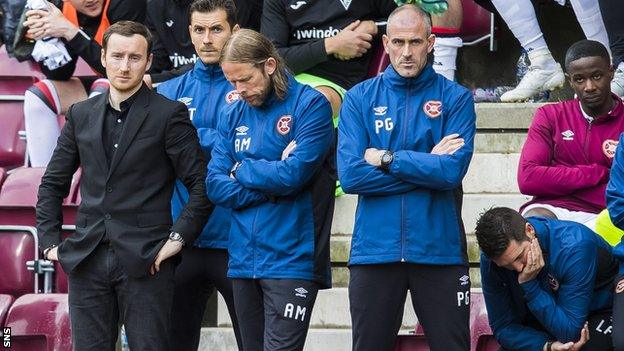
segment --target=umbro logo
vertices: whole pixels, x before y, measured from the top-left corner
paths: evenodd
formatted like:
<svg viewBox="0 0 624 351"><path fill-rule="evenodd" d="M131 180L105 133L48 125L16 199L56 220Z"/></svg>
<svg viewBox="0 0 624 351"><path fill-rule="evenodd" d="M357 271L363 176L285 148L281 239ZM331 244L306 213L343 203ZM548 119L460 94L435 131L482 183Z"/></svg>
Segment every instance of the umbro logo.
<svg viewBox="0 0 624 351"><path fill-rule="evenodd" d="M297 10L298 9L304 5L308 4L307 3L306 1L297 1L295 4L291 4L290 6L293 10Z"/></svg>
<svg viewBox="0 0 624 351"><path fill-rule="evenodd" d="M174 23L174 21L170 19L171 20L166 21L165 23L168 27L172 27Z"/></svg>
<svg viewBox="0 0 624 351"><path fill-rule="evenodd" d="M308 291L302 287L301 287L294 289L295 293L295 296L301 297L306 299Z"/></svg>
<svg viewBox="0 0 624 351"><path fill-rule="evenodd" d="M382 116L386 114L388 106L377 106L377 107L373 107L373 110L376 116Z"/></svg>
<svg viewBox="0 0 624 351"><path fill-rule="evenodd" d="M182 97L177 100L185 104L187 107L190 106L191 102L192 102L193 98L189 97Z"/></svg>
<svg viewBox="0 0 624 351"><path fill-rule="evenodd" d="M250 129L246 126L240 126L235 129L236 131L236 135L247 135L247 131Z"/></svg>
<svg viewBox="0 0 624 351"><path fill-rule="evenodd" d="M460 279L459 277L460 284L463 286L469 284L470 280L470 279L468 275L463 275Z"/></svg>
<svg viewBox="0 0 624 351"><path fill-rule="evenodd" d="M345 9L346 10L348 10L352 1L353 0L340 0L340 1Z"/></svg>
<svg viewBox="0 0 624 351"><path fill-rule="evenodd" d="M563 140L569 141L574 140L573 137L575 135L571 130L567 130L563 132L562 131Z"/></svg>

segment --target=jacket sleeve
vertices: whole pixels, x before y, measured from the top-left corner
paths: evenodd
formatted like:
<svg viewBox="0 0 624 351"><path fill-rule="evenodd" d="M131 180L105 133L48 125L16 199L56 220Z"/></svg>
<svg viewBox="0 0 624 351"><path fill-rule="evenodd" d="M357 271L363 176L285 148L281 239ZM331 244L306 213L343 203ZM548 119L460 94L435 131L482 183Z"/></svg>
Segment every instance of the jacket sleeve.
<svg viewBox="0 0 624 351"><path fill-rule="evenodd" d="M463 178L467 171L473 152L474 137L476 129L475 123L476 117L473 98L469 92L464 92L448 110L448 120L444 130L444 136L456 133L464 139L465 145L452 155L437 155L426 152L422 152L407 150L399 150L394 153L394 159L389 170L391 174L403 180L424 188L439 190L448 190L456 188L461 185Z"/></svg>
<svg viewBox="0 0 624 351"><path fill-rule="evenodd" d="M480 267L482 288L488 314L488 320L496 339L502 347L506 350L531 351L542 350L544 344L549 341L549 336L544 332L523 325L520 317L511 306L513 306L513 299L509 289L509 285L505 283L495 270L492 262L482 256Z"/></svg>
<svg viewBox="0 0 624 351"><path fill-rule="evenodd" d="M218 205L229 208L236 209L240 209L257 205L267 201L268 197L261 192L243 187L237 180L230 177L230 173L236 161L234 155L229 139L227 130L228 126L226 122L227 115L218 124L218 137L212 150L211 157L208 167L208 176L206 180L206 185L209 199Z"/></svg>
<svg viewBox="0 0 624 351"><path fill-rule="evenodd" d="M198 128L197 130L199 138L201 148L207 155L211 153L217 140L219 139L219 134L217 130L213 128Z"/></svg>
<svg viewBox="0 0 624 351"><path fill-rule="evenodd" d="M333 145L334 136L332 120L332 111L329 103L321 94L315 94L308 104L298 109L298 114L293 123L295 134L293 139L297 144L296 148L286 159L277 161L244 159L236 172L236 178L244 187L261 191L273 196L286 196L295 194L303 188L317 171Z"/></svg>
<svg viewBox="0 0 624 351"><path fill-rule="evenodd" d="M91 68L104 75L106 72L101 63L101 45L96 42L95 39L89 37L81 31L76 36L67 42L67 46L70 51L76 53L86 61ZM145 0L121 1L116 1L111 0L111 4L108 10L108 17L111 24L115 23L122 20L128 20L143 23L145 16Z"/></svg>
<svg viewBox="0 0 624 351"><path fill-rule="evenodd" d="M73 174L78 168L80 163L79 154L75 138L74 125L75 122L72 116L74 107L72 104L67 114L67 120L58 139L56 147L42 179L38 192L38 200L36 208L36 218L39 241L39 248L42 250L54 245L58 245L61 241L61 229L63 220L62 211L62 204L63 200L69 193Z"/></svg>
<svg viewBox="0 0 624 351"><path fill-rule="evenodd" d="M296 74L300 73L320 63L329 60L325 49L324 38L296 45L289 45L291 33L291 29L286 19L285 6L284 0L265 0L262 13L261 28L262 33L270 39L276 47L279 53L286 61L290 69Z"/></svg>
<svg viewBox="0 0 624 351"><path fill-rule="evenodd" d="M168 121L166 128L166 138L165 145L166 151L176 173L176 177L181 181L188 190L189 200L182 209L179 216L172 226L172 230L181 234L186 242L192 243L201 232L215 206L206 197L205 181L206 177L206 161L200 149L196 131L188 116L188 110L184 104L179 103L172 116Z"/></svg>
<svg viewBox="0 0 624 351"><path fill-rule="evenodd" d="M593 284L596 273L596 257L597 253L596 246L589 241L585 241L570 251L565 263L566 269L562 278L557 299L542 289L538 281L534 279L522 284L527 304L532 313L549 332L560 342L575 342L579 340L581 330L587 318L593 291Z"/></svg>
<svg viewBox="0 0 624 351"><path fill-rule="evenodd" d="M559 196L572 194L580 189L593 187L607 180L609 169L599 164L586 165L552 165L554 154L553 127L545 110L541 108L537 110L521 153L517 177L520 190L523 194L537 196Z"/></svg>
<svg viewBox="0 0 624 351"><path fill-rule="evenodd" d="M403 181L395 176L385 173L379 168L371 165L364 160L365 151L370 145L366 127L362 123L362 114L357 104L357 100L361 99L356 88L347 92L340 111L340 122L338 126L338 136L337 159L338 173L341 186L346 193L375 196L385 196L399 194L411 191L417 188L416 185Z"/></svg>
<svg viewBox="0 0 624 351"><path fill-rule="evenodd" d="M617 147L615 156L612 164L610 176L606 191L607 208L611 219L614 225L619 228L624 230L624 147ZM624 133L620 137L618 145L624 145Z"/></svg>

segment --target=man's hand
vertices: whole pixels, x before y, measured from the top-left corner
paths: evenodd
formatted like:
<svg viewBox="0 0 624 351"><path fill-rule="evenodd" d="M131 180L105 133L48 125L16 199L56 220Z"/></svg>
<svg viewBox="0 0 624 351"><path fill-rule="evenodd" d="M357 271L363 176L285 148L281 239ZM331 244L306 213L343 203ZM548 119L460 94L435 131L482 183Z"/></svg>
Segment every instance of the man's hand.
<svg viewBox="0 0 624 351"><path fill-rule="evenodd" d="M579 351L585 344L589 339L589 330L587 322L586 322L581 332L580 340L574 343L572 342L565 343L565 344L558 341L554 342L551 347L551 351Z"/></svg>
<svg viewBox="0 0 624 351"><path fill-rule="evenodd" d="M431 151L431 154L442 155L446 154L451 155L464 146L464 139L459 137L459 134L455 133L449 135L442 138L439 143L435 145Z"/></svg>
<svg viewBox="0 0 624 351"><path fill-rule="evenodd" d="M375 148L367 148L365 152L364 158L366 162L373 166L378 167L382 166L381 165L381 159L386 150L379 150Z"/></svg>
<svg viewBox="0 0 624 351"><path fill-rule="evenodd" d="M182 247L182 243L181 242L168 239L157 254L154 262L150 268L150 274L153 275L160 271L160 264L167 259L175 255L181 251Z"/></svg>
<svg viewBox="0 0 624 351"><path fill-rule="evenodd" d="M370 34L365 32L359 32L355 30L362 21L357 20L346 27L335 36L331 37L325 39L325 48L328 55L333 55L342 60L348 60L356 57L360 57L372 47L371 42L374 37ZM366 30L366 27L362 27L362 31Z"/></svg>
<svg viewBox="0 0 624 351"><path fill-rule="evenodd" d="M48 10L30 10L26 12L27 19L24 23L24 26L28 27L27 35L32 38L38 40L47 37L63 38L69 41L78 33L79 29L66 19L58 8L47 1L48 6Z"/></svg>
<svg viewBox="0 0 624 351"><path fill-rule="evenodd" d="M532 238L529 248L529 251L527 255L527 261L523 269L518 276L518 282L521 284L529 281L535 278L539 273L545 264L540 246L536 238Z"/></svg>
<svg viewBox="0 0 624 351"><path fill-rule="evenodd" d="M48 251L46 256L45 259L52 261L58 261L58 247L54 247Z"/></svg>
<svg viewBox="0 0 624 351"><path fill-rule="evenodd" d="M283 151L282 154L281 159L282 161L289 157L292 152L294 151L297 146L297 144L295 140L292 140L286 147Z"/></svg>

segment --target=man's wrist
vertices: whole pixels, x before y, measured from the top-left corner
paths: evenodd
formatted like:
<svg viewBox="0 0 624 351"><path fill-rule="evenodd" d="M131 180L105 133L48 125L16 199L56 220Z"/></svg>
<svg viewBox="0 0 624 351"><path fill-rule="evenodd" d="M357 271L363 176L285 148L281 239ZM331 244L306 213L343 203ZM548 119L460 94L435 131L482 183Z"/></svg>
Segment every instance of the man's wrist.
<svg viewBox="0 0 624 351"><path fill-rule="evenodd" d="M48 255L51 250L57 247L57 245L52 245L43 250L42 254L44 259L48 260Z"/></svg>
<svg viewBox="0 0 624 351"><path fill-rule="evenodd" d="M545 343L543 349L545 351L552 351L552 349L553 341L549 341Z"/></svg>
<svg viewBox="0 0 624 351"><path fill-rule="evenodd" d="M336 37L329 37L324 39L324 43L325 51L327 55L331 55L335 53L335 46L334 44L336 39L334 38Z"/></svg>
<svg viewBox="0 0 624 351"><path fill-rule="evenodd" d="M185 246L185 241L183 237L179 233L172 231L169 236L169 240L176 241L182 244L182 246Z"/></svg>
<svg viewBox="0 0 624 351"><path fill-rule="evenodd" d="M76 37L77 34L78 36L79 31L80 30L72 25L69 25L64 32L63 36L66 41L70 41Z"/></svg>

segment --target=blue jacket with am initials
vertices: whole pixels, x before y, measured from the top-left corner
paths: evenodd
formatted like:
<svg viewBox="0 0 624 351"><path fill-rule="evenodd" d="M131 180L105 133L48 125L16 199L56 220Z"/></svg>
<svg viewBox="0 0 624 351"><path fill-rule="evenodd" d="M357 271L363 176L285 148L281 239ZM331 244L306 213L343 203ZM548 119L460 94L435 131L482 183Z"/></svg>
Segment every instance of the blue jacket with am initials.
<svg viewBox="0 0 624 351"><path fill-rule="evenodd" d="M219 65L206 65L201 60L197 60L193 69L180 76L162 83L157 88L157 92L172 100L177 100L185 103L188 108L193 125L197 128L200 144L207 160L209 160L212 149L218 137L217 128L218 121L223 115L223 108L237 100L238 95L231 85L225 78ZM227 249L231 218L231 210L227 208L216 206L201 234L195 241L194 246L204 248ZM188 191L178 179L175 186L172 201L172 215L174 219L178 217L184 205L188 200Z"/></svg>
<svg viewBox="0 0 624 351"><path fill-rule="evenodd" d="M315 281L326 287L331 286L331 269L329 257L329 241L334 202L335 176L331 174L331 159L334 136L331 107L326 99L314 89L298 83L289 75L289 86L285 100L280 100L274 95L269 96L262 106L254 107L241 99L227 108L225 118L220 121L219 131L223 137L214 147L208 169L207 185L209 198L215 203L232 209L232 224L229 243L229 265L228 276L232 278L276 279L299 279ZM289 157L282 160L282 152L293 139L297 145ZM231 174L235 164L237 169Z"/></svg>
<svg viewBox="0 0 624 351"><path fill-rule="evenodd" d="M541 350L547 341L574 342L579 340L581 330L590 312L608 310L612 308L613 294L613 283L618 271L618 262L613 255L611 246L602 238L583 225L575 222L532 217L527 220L533 226L544 257L545 265L536 278L522 284L518 282L518 272L499 267L482 253L480 266L483 292L488 313L488 318L496 339L506 351L528 351Z"/></svg>
<svg viewBox="0 0 624 351"><path fill-rule="evenodd" d="M435 73L428 64L416 78L403 78L390 65L382 75L362 82L347 92L340 114L338 149L338 171L341 184L346 193L359 194L351 251L350 264L376 264L396 262L441 265L467 265L466 242L461 216L462 182L472 155L475 130L475 111L471 92ZM387 173L365 162L364 155L367 148L389 150L394 153L394 158ZM444 137L457 132L466 144L452 155L436 155L431 153L433 147Z"/></svg>

